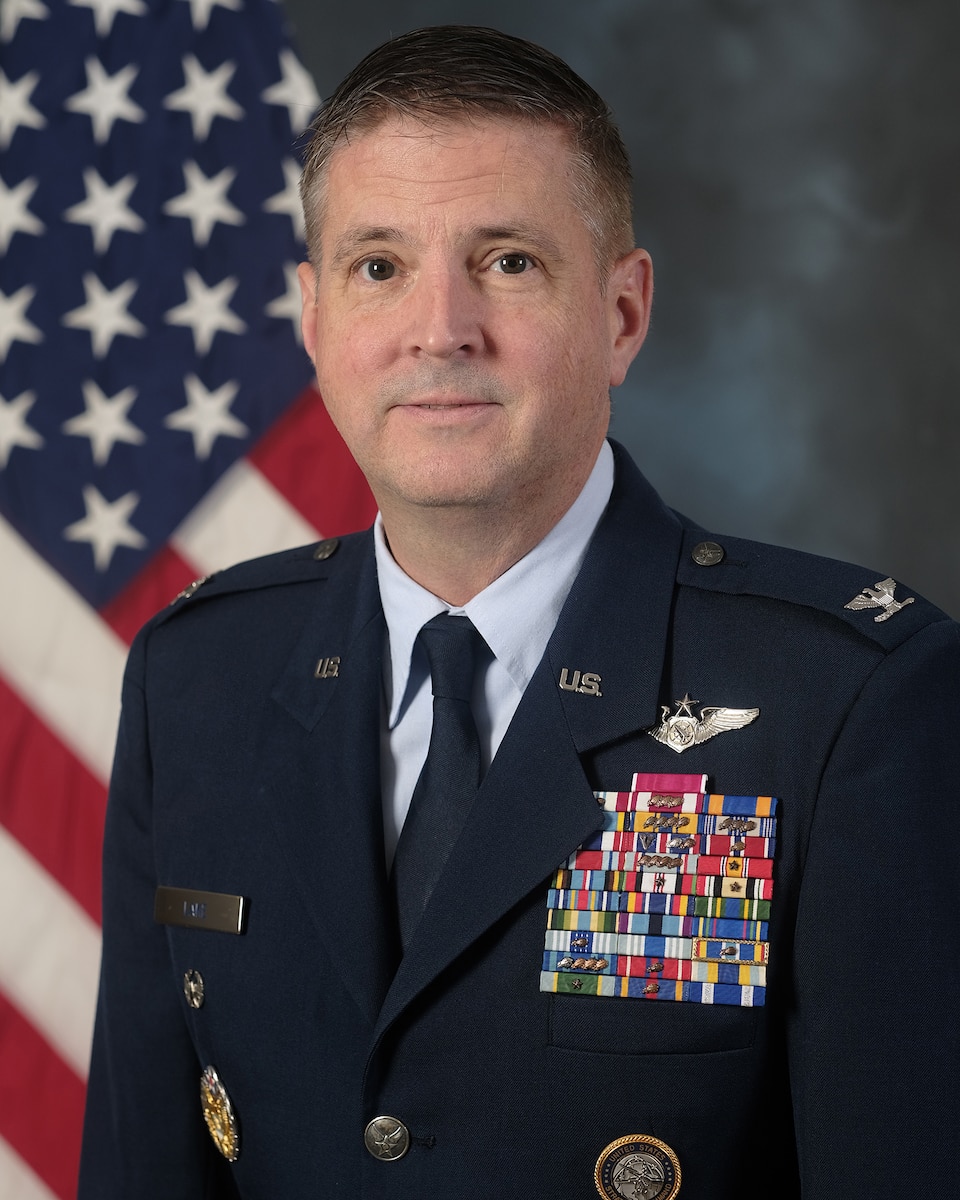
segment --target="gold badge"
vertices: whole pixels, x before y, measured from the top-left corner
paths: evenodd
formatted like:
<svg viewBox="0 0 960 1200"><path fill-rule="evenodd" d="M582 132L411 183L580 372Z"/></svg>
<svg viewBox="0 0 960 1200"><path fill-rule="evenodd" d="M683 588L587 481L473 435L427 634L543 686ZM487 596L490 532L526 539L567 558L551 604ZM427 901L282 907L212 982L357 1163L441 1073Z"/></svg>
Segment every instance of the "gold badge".
<svg viewBox="0 0 960 1200"><path fill-rule="evenodd" d="M215 1069L211 1066L207 1066L202 1073L200 1087L203 1116L211 1136L218 1150L229 1162L236 1162L239 1156L239 1133L236 1119L231 1101Z"/></svg>
<svg viewBox="0 0 960 1200"><path fill-rule="evenodd" d="M651 1135L626 1135L611 1143L603 1150L596 1163L594 1178L597 1191L606 1200L674 1200L680 1189L681 1171L677 1155L667 1144Z"/></svg>

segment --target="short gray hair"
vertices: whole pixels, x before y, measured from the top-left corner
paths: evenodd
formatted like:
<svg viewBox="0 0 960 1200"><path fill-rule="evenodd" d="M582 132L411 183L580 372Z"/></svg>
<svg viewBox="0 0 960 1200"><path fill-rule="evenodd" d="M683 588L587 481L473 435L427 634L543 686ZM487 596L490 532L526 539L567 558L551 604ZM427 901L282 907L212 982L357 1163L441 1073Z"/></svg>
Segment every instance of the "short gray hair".
<svg viewBox="0 0 960 1200"><path fill-rule="evenodd" d="M533 43L487 28L467 26L437 26L417 30L389 40L370 53L353 69L322 107L311 127L301 183L309 255L316 265L320 260L320 235L327 167L334 149L352 136L369 132L391 117L411 116L419 120L446 122L480 117L549 125L566 132L571 146L573 199L592 234L601 278L605 278L611 264L634 248L631 175L627 152L607 104L562 59Z"/></svg>

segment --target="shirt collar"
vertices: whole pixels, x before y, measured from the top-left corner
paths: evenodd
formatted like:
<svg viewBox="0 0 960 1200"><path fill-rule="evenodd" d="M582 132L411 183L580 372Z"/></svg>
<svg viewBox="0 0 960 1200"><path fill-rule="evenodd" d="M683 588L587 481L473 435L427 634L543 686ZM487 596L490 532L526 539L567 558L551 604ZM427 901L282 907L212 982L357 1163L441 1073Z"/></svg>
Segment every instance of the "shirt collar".
<svg viewBox="0 0 960 1200"><path fill-rule="evenodd" d="M414 643L421 627L436 614L448 611L467 614L522 695L543 655L569 591L577 575L593 533L609 501L614 478L613 453L605 440L591 473L578 498L560 520L532 550L461 608L453 608L407 576L390 554L380 514L375 519L375 551L380 593L389 637L389 678L385 678L389 728L394 728L404 708Z"/></svg>

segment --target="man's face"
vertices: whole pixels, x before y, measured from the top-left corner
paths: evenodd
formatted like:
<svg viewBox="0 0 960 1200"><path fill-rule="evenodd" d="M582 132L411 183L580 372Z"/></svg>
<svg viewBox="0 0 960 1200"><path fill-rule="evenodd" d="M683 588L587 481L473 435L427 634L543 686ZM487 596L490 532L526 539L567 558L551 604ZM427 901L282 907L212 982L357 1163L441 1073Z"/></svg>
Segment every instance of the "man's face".
<svg viewBox="0 0 960 1200"><path fill-rule="evenodd" d="M409 506L483 507L500 516L536 511L555 521L573 501L592 466L609 423L609 387L620 383L645 334L651 288L649 258L640 250L613 265L602 289L592 237L570 194L570 152L564 135L555 127L487 120L428 126L409 119L389 121L337 148L328 167L318 272L301 266L304 337L328 411L372 486L386 520Z"/></svg>

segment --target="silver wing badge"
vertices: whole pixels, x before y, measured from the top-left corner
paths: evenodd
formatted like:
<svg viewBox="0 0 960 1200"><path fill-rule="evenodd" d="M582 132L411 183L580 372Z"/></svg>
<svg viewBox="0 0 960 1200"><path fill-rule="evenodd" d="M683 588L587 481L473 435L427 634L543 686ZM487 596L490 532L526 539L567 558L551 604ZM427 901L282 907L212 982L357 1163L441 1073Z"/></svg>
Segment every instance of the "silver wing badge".
<svg viewBox="0 0 960 1200"><path fill-rule="evenodd" d="M893 579L889 577L876 583L873 588L867 587L843 607L852 610L859 610L873 608L880 608L884 610L873 618L875 622L882 622L887 620L906 606L914 602L914 597L909 597L901 602L896 601L894 597L897 584Z"/></svg>
<svg viewBox="0 0 960 1200"><path fill-rule="evenodd" d="M759 708L739 709L720 707L702 707L699 719L692 714L692 706L700 703L687 695L675 702L677 710L672 716L668 705L662 705L662 718L659 724L647 731L651 736L676 752L680 753L723 732L744 727L754 721L760 713Z"/></svg>

